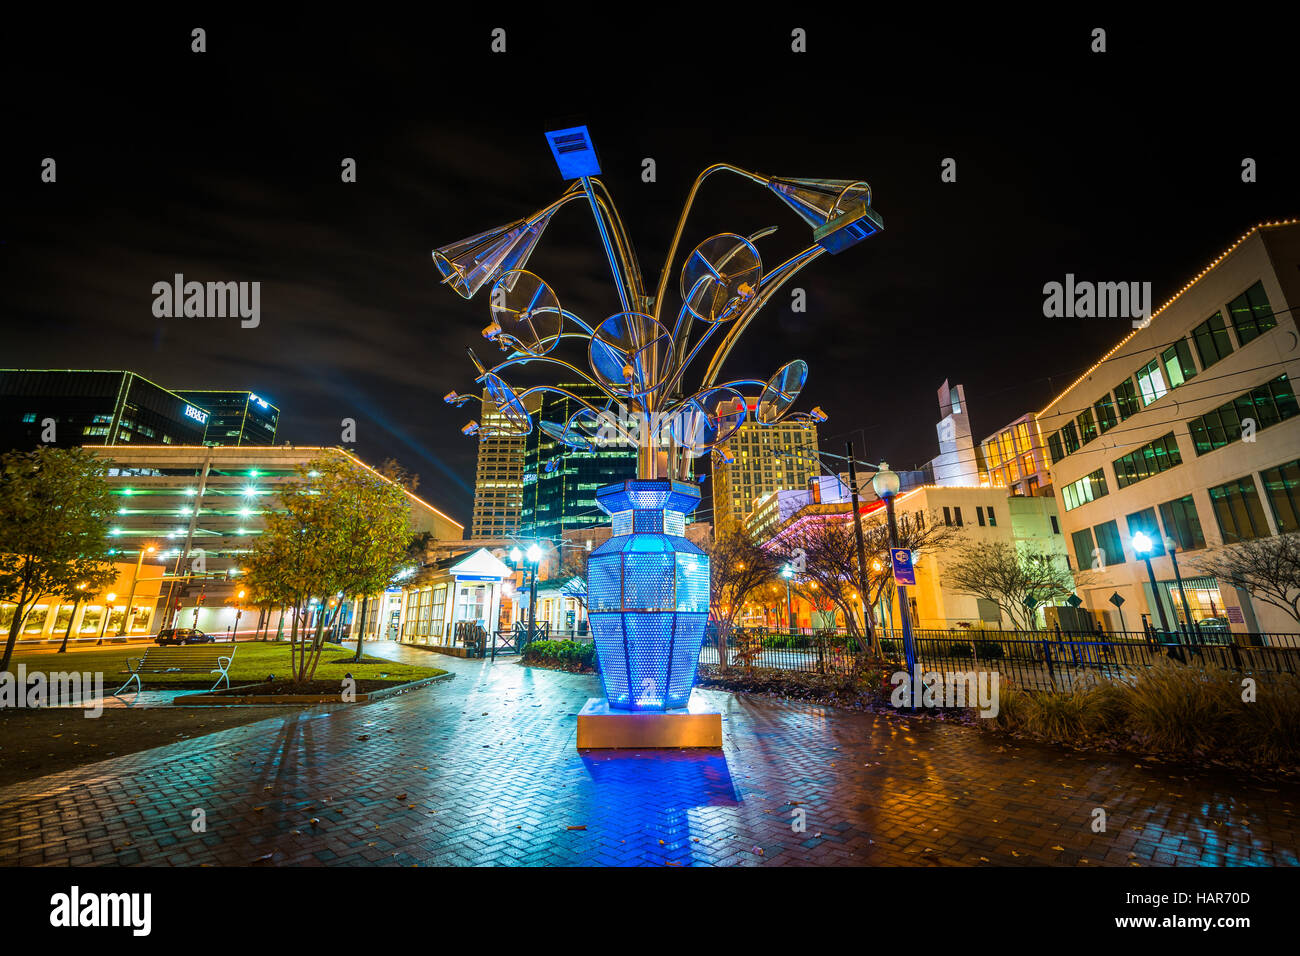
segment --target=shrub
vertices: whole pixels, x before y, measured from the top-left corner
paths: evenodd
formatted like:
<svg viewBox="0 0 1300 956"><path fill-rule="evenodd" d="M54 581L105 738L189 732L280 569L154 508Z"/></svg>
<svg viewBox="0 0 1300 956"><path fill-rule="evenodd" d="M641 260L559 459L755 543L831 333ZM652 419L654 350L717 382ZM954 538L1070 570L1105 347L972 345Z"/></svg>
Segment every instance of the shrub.
<svg viewBox="0 0 1300 956"><path fill-rule="evenodd" d="M1152 666L1125 678L1099 677L1079 680L1070 693L1022 690L1009 683L1000 685L998 716L984 725L1061 744L1098 743L1123 746L1182 759L1209 757L1254 768L1293 768L1300 763L1300 679L1293 675L1260 675L1255 702L1241 701L1243 674L1214 667L1189 666L1159 659Z"/></svg>
<svg viewBox="0 0 1300 956"><path fill-rule="evenodd" d="M1004 649L1000 643L988 641L980 641L975 644L976 652L979 657L986 660L999 660L1003 658L1004 654Z"/></svg>
<svg viewBox="0 0 1300 956"><path fill-rule="evenodd" d="M521 658L525 663L554 664L569 666L595 667L596 654L594 643L569 640L542 640L530 642L525 648Z"/></svg>
<svg viewBox="0 0 1300 956"><path fill-rule="evenodd" d="M973 650L971 644L962 642L949 644L947 648L947 653L949 657L956 659L970 659L973 655Z"/></svg>

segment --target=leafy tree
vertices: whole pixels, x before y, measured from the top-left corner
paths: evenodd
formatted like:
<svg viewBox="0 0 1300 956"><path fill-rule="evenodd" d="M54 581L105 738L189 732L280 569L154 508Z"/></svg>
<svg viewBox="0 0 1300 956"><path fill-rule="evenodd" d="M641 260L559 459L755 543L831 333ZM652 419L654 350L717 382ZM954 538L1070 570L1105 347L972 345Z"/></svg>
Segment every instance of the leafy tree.
<svg viewBox="0 0 1300 956"><path fill-rule="evenodd" d="M293 683L303 685L313 678L323 646L322 636L328 617L338 614L343 602L331 603L336 595L368 595L384 588L403 564L411 538L409 512L403 490L390 481L343 459L330 457L315 460L300 468L298 481L289 483L279 495L279 508L267 517L265 530L248 564L247 585L257 601L271 601L294 608L291 623L291 667ZM315 632L308 636L300 625L313 597L320 603Z"/></svg>
<svg viewBox="0 0 1300 956"><path fill-rule="evenodd" d="M83 449L42 447L30 452L12 452L0 457L0 598L16 605L0 665L0 671L8 670L13 649L31 608L47 596L73 594L78 583L100 582L113 566L109 557L108 524L115 510L105 478L108 462Z"/></svg>
<svg viewBox="0 0 1300 956"><path fill-rule="evenodd" d="M746 531L736 530L715 537L710 553L711 579L711 616L717 625L720 668L724 670L728 667L727 643L736 617L742 609L747 598L773 579L779 567L777 554L756 544Z"/></svg>
<svg viewBox="0 0 1300 956"><path fill-rule="evenodd" d="M1026 551L1007 541L971 543L960 549L957 558L945 566L944 579L955 589L996 603L1011 619L1018 629L1036 630L1037 607L1054 599L1067 597L1073 590L1074 580L1062 555ZM1026 600L1032 601L1032 607L1026 604Z"/></svg>
<svg viewBox="0 0 1300 956"><path fill-rule="evenodd" d="M1271 537L1255 539L1228 546L1196 561L1195 566L1200 573L1218 578L1245 590L1259 600L1281 609L1300 625L1300 533L1290 532Z"/></svg>

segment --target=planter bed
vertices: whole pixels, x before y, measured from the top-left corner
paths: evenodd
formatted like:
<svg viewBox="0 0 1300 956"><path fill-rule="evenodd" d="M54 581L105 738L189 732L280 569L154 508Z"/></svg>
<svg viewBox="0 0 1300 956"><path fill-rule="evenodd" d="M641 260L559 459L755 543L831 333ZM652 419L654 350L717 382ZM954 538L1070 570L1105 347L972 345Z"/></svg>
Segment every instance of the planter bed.
<svg viewBox="0 0 1300 956"><path fill-rule="evenodd" d="M313 704L342 702L342 690L338 681L314 681L297 689L288 680L242 686L197 694L181 695L172 700L173 705L188 706ZM370 679L357 679L354 703L363 703L406 692L435 682L452 678L453 674L446 673L413 681L399 682Z"/></svg>

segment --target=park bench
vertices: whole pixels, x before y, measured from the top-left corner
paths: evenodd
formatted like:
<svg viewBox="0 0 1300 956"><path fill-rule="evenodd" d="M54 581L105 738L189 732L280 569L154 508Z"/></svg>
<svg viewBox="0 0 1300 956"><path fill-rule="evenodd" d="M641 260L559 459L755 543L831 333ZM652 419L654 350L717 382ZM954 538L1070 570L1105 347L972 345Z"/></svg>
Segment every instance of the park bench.
<svg viewBox="0 0 1300 956"><path fill-rule="evenodd" d="M228 648L214 644L165 647L151 647L132 665L132 659L126 659L130 676L114 696L119 695L134 681L138 691L142 690L140 675L147 673L216 673L220 675L212 687L213 691L224 682L230 688L228 670L237 648L232 643Z"/></svg>

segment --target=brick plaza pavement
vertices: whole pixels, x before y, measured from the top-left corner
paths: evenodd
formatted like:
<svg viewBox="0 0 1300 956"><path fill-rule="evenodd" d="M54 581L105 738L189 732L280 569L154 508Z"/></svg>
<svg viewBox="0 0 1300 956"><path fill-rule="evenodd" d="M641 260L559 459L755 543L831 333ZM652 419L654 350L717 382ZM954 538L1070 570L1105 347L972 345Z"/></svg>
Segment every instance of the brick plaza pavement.
<svg viewBox="0 0 1300 956"><path fill-rule="evenodd" d="M379 864L384 865L771 865L1297 865L1299 787L1112 757L1085 756L1011 741L934 720L872 715L762 698L701 691L724 712L724 752L576 752L575 713L599 689L597 679L500 662L463 661L381 642L370 652L434 664L454 671L456 678L374 704L314 708L0 789L0 865L249 865ZM1106 833L1090 829L1097 806L1107 813ZM196 808L206 814L206 832L190 829Z"/></svg>

